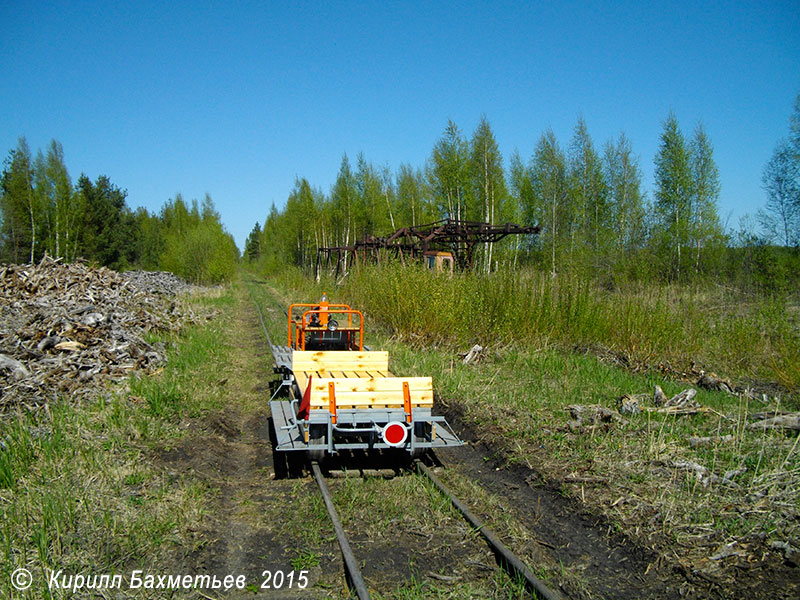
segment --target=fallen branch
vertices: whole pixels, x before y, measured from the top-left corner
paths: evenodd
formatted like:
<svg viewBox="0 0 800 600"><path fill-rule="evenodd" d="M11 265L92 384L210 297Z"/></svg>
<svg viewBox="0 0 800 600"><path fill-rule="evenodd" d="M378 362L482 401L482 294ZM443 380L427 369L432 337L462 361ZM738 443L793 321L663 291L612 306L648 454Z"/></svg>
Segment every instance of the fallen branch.
<svg viewBox="0 0 800 600"><path fill-rule="evenodd" d="M594 426L603 423L609 424L614 423L624 423L625 421L615 410L599 405L570 405L566 407L573 419L568 423L568 427L572 430L578 430L588 425Z"/></svg>
<svg viewBox="0 0 800 600"><path fill-rule="evenodd" d="M479 361L483 356L484 348L476 343L465 355L459 355L464 357L462 363L468 364Z"/></svg>
<svg viewBox="0 0 800 600"><path fill-rule="evenodd" d="M773 429L796 430L800 431L800 413L795 413L791 414L778 416L751 423L748 427L751 429Z"/></svg>
<svg viewBox="0 0 800 600"><path fill-rule="evenodd" d="M714 391L724 391L735 396L735 392L730 382L721 378L714 373L706 373L701 370L701 375L697 382L698 386Z"/></svg>
<svg viewBox="0 0 800 600"><path fill-rule="evenodd" d="M774 417L796 414L789 411L771 410L759 412L750 413L749 417L754 420L762 420Z"/></svg>
<svg viewBox="0 0 800 600"><path fill-rule="evenodd" d="M653 407L643 406L650 396L645 393L633 395L627 394L618 399L620 406L620 413L627 415L634 415L639 413L643 410L650 412L656 412L664 414L695 414L701 412L707 412L711 409L703 407L693 399L698 392L691 387L668 399L659 385L656 384L652 398Z"/></svg>
<svg viewBox="0 0 800 600"><path fill-rule="evenodd" d="M744 468L726 472L725 477L720 477L704 466L692 461L682 459L678 459L664 463L661 463L674 468L693 472L699 483L706 488L713 484L725 485L736 488L740 487L732 478L745 472Z"/></svg>
<svg viewBox="0 0 800 600"><path fill-rule="evenodd" d="M723 436L711 436L701 437L693 436L688 439L690 447L694 448L700 446L719 443L726 443L730 442L734 439L734 435L727 435Z"/></svg>
<svg viewBox="0 0 800 600"><path fill-rule="evenodd" d="M697 393L696 389L690 388L678 394L667 401L665 405L667 407L675 407L680 408L700 406L693 400Z"/></svg>

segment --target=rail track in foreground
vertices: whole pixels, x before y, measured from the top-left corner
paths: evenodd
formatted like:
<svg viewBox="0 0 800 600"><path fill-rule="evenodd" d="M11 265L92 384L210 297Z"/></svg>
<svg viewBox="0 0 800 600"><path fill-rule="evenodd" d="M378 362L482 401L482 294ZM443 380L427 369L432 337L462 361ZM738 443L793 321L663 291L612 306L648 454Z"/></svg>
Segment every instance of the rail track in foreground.
<svg viewBox="0 0 800 600"><path fill-rule="evenodd" d="M441 494L445 496L464 518L483 538L494 554L499 566L511 577L524 582L526 588L534 597L546 600L563 600L563 596L550 588L532 572L530 568L500 540L498 536L485 525L468 507L464 502L457 498L423 462L417 459L413 462L416 472L431 481ZM324 476L317 461L311 461L311 469L324 500L330 518L333 524L337 539L341 550L348 583L359 600L368 600L370 595L360 571L358 561L353 552L335 507Z"/></svg>

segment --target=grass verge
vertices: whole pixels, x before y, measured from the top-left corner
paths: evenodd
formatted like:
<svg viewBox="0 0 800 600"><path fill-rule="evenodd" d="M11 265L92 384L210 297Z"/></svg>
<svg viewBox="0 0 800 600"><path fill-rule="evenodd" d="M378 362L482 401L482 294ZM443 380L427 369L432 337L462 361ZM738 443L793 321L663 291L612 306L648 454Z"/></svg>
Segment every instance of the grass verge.
<svg viewBox="0 0 800 600"><path fill-rule="evenodd" d="M172 347L167 365L156 373L134 377L129 383L80 402L59 398L37 412L20 408L13 414L5 414L0 445L0 598L66 598L72 593L68 590L47 588L48 574L62 570L64 574L129 574L129 570L163 567L177 554L192 552L198 542L193 535L205 516L207 488L196 480L169 478L148 460L152 449L184 436L186 420L215 408L218 402L212 383L220 376L212 367L227 350L224 331L216 320L163 339ZM191 300L195 310L221 309L233 302L229 291L221 291ZM9 578L17 568L27 568L33 575L33 584L25 592L14 589Z"/></svg>
<svg viewBox="0 0 800 600"><path fill-rule="evenodd" d="M770 556L770 542L800 544L800 457L797 434L747 428L750 413L783 408L798 409L796 395L762 402L735 395L701 390L695 399L705 410L695 414L672 414L647 411L594 424L570 427L569 404L600 405L614 410L623 394L651 393L658 384L669 398L689 385L667 378L695 365L711 366L735 380L765 378L795 390L800 380L800 337L795 319L782 299L766 299L739 304L709 290L664 289L608 291L580 282L553 281L532 274L460 275L449 279L418 269L364 269L349 275L337 290L330 281L315 283L290 270L270 281L296 301L312 299L324 291L367 312L369 346L390 351L392 370L399 375L433 375L440 411L450 404L481 437L510 460L530 466L590 510L605 515L611 531L619 531L672 556L691 569L722 571L736 564L750 565ZM488 347L487 359L476 365L463 365L457 355L475 342ZM616 360L612 363L585 349L599 346ZM691 438L707 438L708 442L694 445Z"/></svg>

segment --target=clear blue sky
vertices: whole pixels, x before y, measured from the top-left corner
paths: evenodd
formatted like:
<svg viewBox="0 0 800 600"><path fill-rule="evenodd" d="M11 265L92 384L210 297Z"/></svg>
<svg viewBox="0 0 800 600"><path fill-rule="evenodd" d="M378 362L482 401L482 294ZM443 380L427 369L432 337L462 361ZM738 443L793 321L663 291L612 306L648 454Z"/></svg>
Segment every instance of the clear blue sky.
<svg viewBox="0 0 800 600"><path fill-rule="evenodd" d="M506 160L516 148L527 161L543 131L550 126L566 148L579 115L584 117L597 148L624 130L641 162L645 188L652 194L653 164L664 119L673 109L687 138L701 121L713 142L721 179L720 215L735 229L742 214L755 212L764 202L760 174L778 139L786 135L794 99L800 91L800 1L752 2L320 2L34 2L6 0L0 4L0 50L4 63L0 80L0 151L4 157L24 135L34 152L54 138L62 143L73 182L84 171L92 180L102 173L128 192L128 204L155 210L180 191L187 200L210 194L240 248L256 220L262 223L272 203L282 206L299 175L328 193L345 151L353 160L360 151L375 164L396 170L403 161L422 168L450 118L470 137L482 114L487 115Z"/></svg>

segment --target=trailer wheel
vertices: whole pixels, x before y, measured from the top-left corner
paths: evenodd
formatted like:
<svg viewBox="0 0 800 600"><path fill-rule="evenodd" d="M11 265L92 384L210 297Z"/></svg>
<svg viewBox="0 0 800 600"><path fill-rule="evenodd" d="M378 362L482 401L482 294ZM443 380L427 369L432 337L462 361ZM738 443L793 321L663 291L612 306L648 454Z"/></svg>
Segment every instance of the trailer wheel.
<svg viewBox="0 0 800 600"><path fill-rule="evenodd" d="M327 447L324 430L316 427L310 429L309 444L309 448L307 451L308 457L310 461L322 462L326 455L326 451Z"/></svg>
<svg viewBox="0 0 800 600"><path fill-rule="evenodd" d="M428 449L424 448L416 447L416 443L422 443L430 441L430 424L423 422L418 422L414 424L413 437L414 435L415 449L410 454L412 459L418 459L425 455Z"/></svg>

